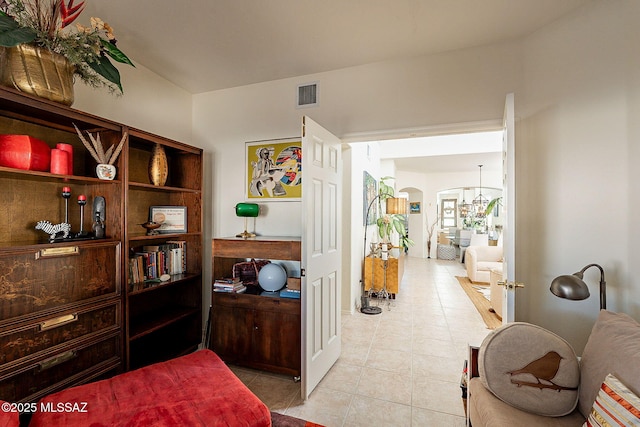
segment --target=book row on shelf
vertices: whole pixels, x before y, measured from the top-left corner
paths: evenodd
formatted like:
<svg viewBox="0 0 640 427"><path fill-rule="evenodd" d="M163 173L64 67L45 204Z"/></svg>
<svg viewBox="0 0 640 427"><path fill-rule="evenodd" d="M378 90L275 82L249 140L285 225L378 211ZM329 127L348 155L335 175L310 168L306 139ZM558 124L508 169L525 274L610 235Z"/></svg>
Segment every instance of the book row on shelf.
<svg viewBox="0 0 640 427"><path fill-rule="evenodd" d="M164 275L170 275L183 274L187 272L186 263L187 260L186 241L167 241L163 244L159 245L146 245L134 251L129 260L129 277L128 281L129 285L139 283L150 280L158 280Z"/></svg>

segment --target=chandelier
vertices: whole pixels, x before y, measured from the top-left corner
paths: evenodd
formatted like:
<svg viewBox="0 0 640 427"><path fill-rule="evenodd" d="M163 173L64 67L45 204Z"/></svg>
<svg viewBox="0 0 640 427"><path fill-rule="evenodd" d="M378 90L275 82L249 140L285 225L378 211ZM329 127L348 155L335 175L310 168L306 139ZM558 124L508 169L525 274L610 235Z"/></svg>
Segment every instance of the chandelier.
<svg viewBox="0 0 640 427"><path fill-rule="evenodd" d="M479 185L479 193L477 197L473 199L472 206L474 216L479 217L486 217L486 210L489 200L483 196L482 191L482 165L478 165L480 178Z"/></svg>
<svg viewBox="0 0 640 427"><path fill-rule="evenodd" d="M469 203L466 202L465 193L465 192L467 188L463 188L463 200L458 209L461 217L467 217L472 211L473 205Z"/></svg>

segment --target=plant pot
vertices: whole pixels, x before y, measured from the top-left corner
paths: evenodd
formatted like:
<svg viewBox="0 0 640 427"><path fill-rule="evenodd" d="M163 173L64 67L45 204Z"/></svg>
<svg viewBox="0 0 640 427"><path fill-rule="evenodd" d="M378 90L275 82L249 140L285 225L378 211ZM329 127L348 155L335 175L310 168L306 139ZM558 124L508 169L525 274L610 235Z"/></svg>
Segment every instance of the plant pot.
<svg viewBox="0 0 640 427"><path fill-rule="evenodd" d="M64 56L39 47L27 44L22 44L11 48L0 47L0 84L18 89L19 91L70 106L74 102L73 79L74 68Z"/></svg>
<svg viewBox="0 0 640 427"><path fill-rule="evenodd" d="M114 165L106 164L98 164L96 168L96 173L98 178L100 179L107 180L111 180L115 179L116 173L116 168Z"/></svg>

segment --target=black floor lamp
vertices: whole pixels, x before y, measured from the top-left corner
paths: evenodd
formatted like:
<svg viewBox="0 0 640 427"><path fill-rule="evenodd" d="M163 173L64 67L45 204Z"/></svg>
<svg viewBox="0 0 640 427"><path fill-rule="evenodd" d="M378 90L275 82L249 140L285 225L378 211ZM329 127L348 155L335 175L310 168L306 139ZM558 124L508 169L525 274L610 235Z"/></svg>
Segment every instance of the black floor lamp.
<svg viewBox="0 0 640 427"><path fill-rule="evenodd" d="M365 225L363 254L365 258L362 263L361 276L361 289L362 293L361 298L361 312L365 314L380 314L383 310L379 307L370 306L369 297L365 288L365 269L367 245L367 234L369 219L369 215L371 208L376 200L377 200L384 195L379 194L372 199L367 208L365 219ZM406 200L402 198L387 197L386 200L386 214L406 214ZM384 258L385 268L385 281L386 279L386 264L388 260ZM371 287L373 290L373 282Z"/></svg>
<svg viewBox="0 0 640 427"><path fill-rule="evenodd" d="M583 279L584 272L591 267L597 267L600 271L600 309L606 309L606 283L603 268L597 264L589 264L580 271L570 275L562 275L555 278L551 283L550 290L556 296L572 300L582 300L587 299L590 295L588 287Z"/></svg>

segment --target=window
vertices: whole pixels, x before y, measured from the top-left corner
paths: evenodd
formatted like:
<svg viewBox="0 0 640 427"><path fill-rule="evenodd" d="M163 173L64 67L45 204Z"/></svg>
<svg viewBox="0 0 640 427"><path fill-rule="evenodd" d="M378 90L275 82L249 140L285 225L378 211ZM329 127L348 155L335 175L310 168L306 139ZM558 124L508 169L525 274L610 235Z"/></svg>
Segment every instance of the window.
<svg viewBox="0 0 640 427"><path fill-rule="evenodd" d="M442 214L441 219L441 228L457 227L457 199L441 199L441 210Z"/></svg>

